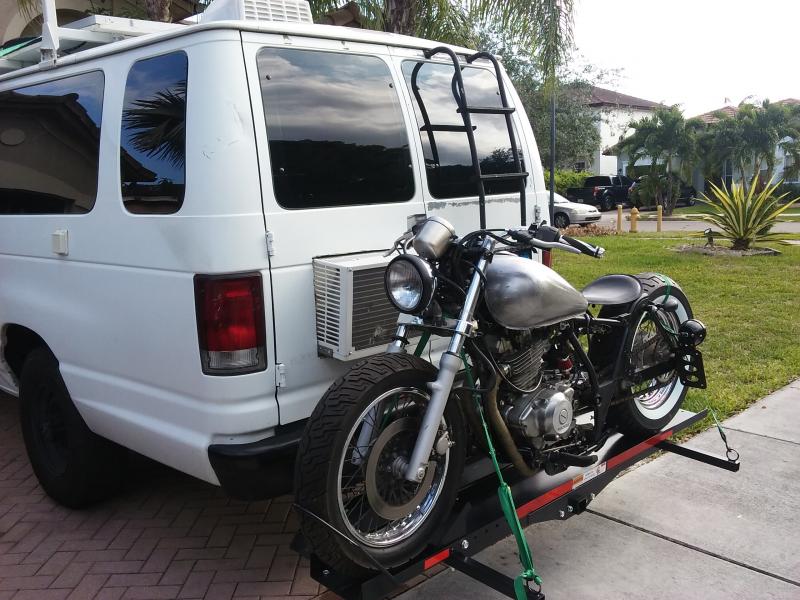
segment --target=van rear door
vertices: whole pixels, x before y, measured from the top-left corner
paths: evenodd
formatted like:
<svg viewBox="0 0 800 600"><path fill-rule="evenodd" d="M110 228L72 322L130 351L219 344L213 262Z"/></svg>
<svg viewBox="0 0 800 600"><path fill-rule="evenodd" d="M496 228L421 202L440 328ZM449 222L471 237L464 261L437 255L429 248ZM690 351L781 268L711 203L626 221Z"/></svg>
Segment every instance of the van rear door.
<svg viewBox="0 0 800 600"><path fill-rule="evenodd" d="M432 61L409 57L399 60L409 99L416 119L415 131L419 133L418 143L421 147L420 163L424 165L426 183L424 190L428 214L442 216L453 223L460 234L480 228L476 180L468 140L454 95L453 69L452 62L439 60ZM471 117L480 166L483 174L498 174L516 172L508 130L504 115L472 113ZM531 173L526 182L526 225L531 222L541 210L537 211L536 178L541 179L541 169L535 144L528 141L533 139L518 98L510 83L505 81L510 103L519 108L512 116L517 144L525 170ZM485 183L487 227L509 227L521 225L518 180L508 179ZM468 105L497 108L502 106L497 79L490 63L478 60L473 65L461 67Z"/></svg>
<svg viewBox="0 0 800 600"><path fill-rule="evenodd" d="M319 357L315 316L315 297L312 262L317 257L387 249L406 230L409 216L425 212L419 180L413 165L408 133L411 122L397 91L398 81L386 47L333 40L292 38L287 45L285 36L242 32L258 146L266 227L272 239L271 271L277 361L283 365L284 379L279 381L278 400L282 424L308 417L329 384L349 367L351 363ZM371 291L385 300L381 278Z"/></svg>

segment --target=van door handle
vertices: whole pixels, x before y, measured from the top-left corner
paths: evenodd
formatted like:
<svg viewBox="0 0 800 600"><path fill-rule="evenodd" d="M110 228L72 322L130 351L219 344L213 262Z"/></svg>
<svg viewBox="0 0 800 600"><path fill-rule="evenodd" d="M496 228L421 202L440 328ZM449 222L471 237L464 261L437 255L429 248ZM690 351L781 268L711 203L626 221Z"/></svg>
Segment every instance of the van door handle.
<svg viewBox="0 0 800 600"><path fill-rule="evenodd" d="M69 253L69 237L68 230L64 229L58 229L51 234L52 253L61 256L67 256Z"/></svg>

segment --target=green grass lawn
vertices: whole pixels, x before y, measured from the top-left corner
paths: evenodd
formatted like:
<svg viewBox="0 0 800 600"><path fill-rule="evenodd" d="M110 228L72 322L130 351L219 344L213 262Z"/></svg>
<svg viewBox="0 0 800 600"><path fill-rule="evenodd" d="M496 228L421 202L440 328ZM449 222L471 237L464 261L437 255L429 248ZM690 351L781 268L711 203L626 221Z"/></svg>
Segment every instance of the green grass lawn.
<svg viewBox="0 0 800 600"><path fill-rule="evenodd" d="M628 235L584 239L606 248L606 256L600 260L564 253L554 256L554 268L578 289L602 274L653 271L665 273L679 283L691 302L695 317L705 322L709 335L702 346L708 383L707 390L690 390L685 406L693 411L711 406L721 420L738 412L765 395L785 385L800 375L800 246L773 245L783 254L776 257L717 257L675 252L672 248L685 243L699 243L696 238L654 237L649 239ZM700 427L708 427L712 421L706 420Z"/></svg>

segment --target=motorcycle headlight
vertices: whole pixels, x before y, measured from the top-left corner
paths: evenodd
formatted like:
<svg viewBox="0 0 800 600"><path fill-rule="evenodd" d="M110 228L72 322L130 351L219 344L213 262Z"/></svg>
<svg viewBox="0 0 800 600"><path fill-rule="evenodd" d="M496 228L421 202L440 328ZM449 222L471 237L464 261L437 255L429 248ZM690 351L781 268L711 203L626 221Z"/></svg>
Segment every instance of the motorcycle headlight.
<svg viewBox="0 0 800 600"><path fill-rule="evenodd" d="M400 312L412 314L422 312L431 301L435 287L435 280L430 265L418 256L405 254L398 256L390 262L386 270L384 280L386 293L390 301Z"/></svg>

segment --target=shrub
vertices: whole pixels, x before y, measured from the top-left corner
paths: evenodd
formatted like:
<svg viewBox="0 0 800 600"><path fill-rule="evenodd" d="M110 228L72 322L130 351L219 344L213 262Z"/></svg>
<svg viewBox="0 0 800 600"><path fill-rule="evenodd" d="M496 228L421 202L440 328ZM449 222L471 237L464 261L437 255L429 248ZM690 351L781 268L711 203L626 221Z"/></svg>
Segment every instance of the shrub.
<svg viewBox="0 0 800 600"><path fill-rule="evenodd" d="M800 196L800 184L780 183L775 193L777 195L782 196L786 196L787 202L788 200L790 204L796 201Z"/></svg>
<svg viewBox="0 0 800 600"><path fill-rule="evenodd" d="M757 176L749 185L749 191L745 191L744 186L734 182L729 190L724 184L720 187L710 183L712 196L703 195L703 199L714 213L707 215L704 219L718 226L723 232L722 237L731 240L733 250L747 250L753 243L774 238L775 234L770 234L770 230L777 221L778 216L791 207L792 203L800 199L796 197L781 205L789 197L785 194L776 196L775 193L780 183L768 186L757 192Z"/></svg>
<svg viewBox="0 0 800 600"><path fill-rule="evenodd" d="M557 169L555 173L555 188L556 192L566 197L566 189L574 187L582 187L586 178L592 175L591 173L582 171L563 170Z"/></svg>

